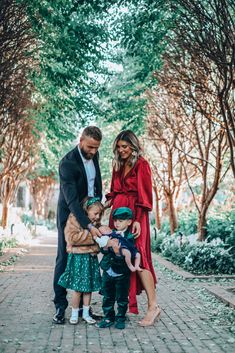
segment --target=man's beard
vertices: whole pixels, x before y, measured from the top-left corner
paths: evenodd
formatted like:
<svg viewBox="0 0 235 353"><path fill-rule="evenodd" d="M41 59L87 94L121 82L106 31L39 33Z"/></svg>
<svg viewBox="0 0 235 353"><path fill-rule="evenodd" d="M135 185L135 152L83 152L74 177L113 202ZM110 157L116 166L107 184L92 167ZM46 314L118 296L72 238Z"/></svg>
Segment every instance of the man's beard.
<svg viewBox="0 0 235 353"><path fill-rule="evenodd" d="M93 159L94 155L90 153L87 153L81 146L80 148L81 152L83 156L86 160L90 160Z"/></svg>

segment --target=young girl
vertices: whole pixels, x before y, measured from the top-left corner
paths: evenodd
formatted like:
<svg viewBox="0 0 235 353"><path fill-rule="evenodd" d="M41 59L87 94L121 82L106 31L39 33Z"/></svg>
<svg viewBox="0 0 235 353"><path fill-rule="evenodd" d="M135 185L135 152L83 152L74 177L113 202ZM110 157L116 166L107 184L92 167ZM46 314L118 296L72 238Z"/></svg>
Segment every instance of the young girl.
<svg viewBox="0 0 235 353"><path fill-rule="evenodd" d="M89 324L93 324L96 322L89 314L89 310L91 299L91 293L100 290L101 284L101 279L97 255L99 251L99 246L93 239L88 229L83 229L77 221L74 215L71 213L67 221L65 229L65 238L67 245L67 251L68 255L67 264L65 271L61 276L58 282L59 285L65 288L73 290L72 297L72 311L70 319L70 324L77 324L78 322L79 306L81 295L83 293L83 319ZM94 225L99 224L104 208L98 198L94 197L90 197L84 202L83 206L89 218Z"/></svg>

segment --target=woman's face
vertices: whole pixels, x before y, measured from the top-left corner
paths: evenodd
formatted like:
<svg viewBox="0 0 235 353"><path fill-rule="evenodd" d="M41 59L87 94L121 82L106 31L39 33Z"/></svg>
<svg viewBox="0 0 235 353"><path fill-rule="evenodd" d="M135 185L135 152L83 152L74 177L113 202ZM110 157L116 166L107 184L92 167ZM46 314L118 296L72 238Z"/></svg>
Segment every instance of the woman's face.
<svg viewBox="0 0 235 353"><path fill-rule="evenodd" d="M127 142L123 140L119 140L117 143L117 150L121 158L121 159L126 160L131 156L133 150L131 148L130 144Z"/></svg>

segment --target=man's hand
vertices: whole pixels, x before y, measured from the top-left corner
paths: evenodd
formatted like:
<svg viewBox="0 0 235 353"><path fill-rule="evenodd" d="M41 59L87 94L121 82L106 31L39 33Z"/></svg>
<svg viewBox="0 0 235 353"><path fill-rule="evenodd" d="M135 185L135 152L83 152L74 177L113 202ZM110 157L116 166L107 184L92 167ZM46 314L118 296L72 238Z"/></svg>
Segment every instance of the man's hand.
<svg viewBox="0 0 235 353"><path fill-rule="evenodd" d="M121 245L119 243L118 239L109 239L106 246L108 247L112 247L115 254L118 255L120 254L119 250Z"/></svg>
<svg viewBox="0 0 235 353"><path fill-rule="evenodd" d="M113 231L112 230L109 226L105 225L103 225L98 228L102 235L103 234L109 234Z"/></svg>
<svg viewBox="0 0 235 353"><path fill-rule="evenodd" d="M141 232L141 227L139 222L137 221L136 220L133 224L132 229L132 233L135 239L139 237Z"/></svg>
<svg viewBox="0 0 235 353"><path fill-rule="evenodd" d="M97 237L101 237L102 234L101 233L96 227L92 226L93 227L90 227L89 231L94 239Z"/></svg>

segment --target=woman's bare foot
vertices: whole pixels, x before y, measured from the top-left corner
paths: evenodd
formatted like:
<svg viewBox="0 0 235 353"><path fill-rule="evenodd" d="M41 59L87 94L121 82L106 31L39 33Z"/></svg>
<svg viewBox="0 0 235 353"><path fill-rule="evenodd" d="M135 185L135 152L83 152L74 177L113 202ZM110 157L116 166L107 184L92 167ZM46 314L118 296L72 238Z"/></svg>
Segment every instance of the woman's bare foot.
<svg viewBox="0 0 235 353"><path fill-rule="evenodd" d="M155 321L160 319L161 309L158 304L155 309L149 310L148 310L146 315L139 323L140 326L145 327L154 325Z"/></svg>

